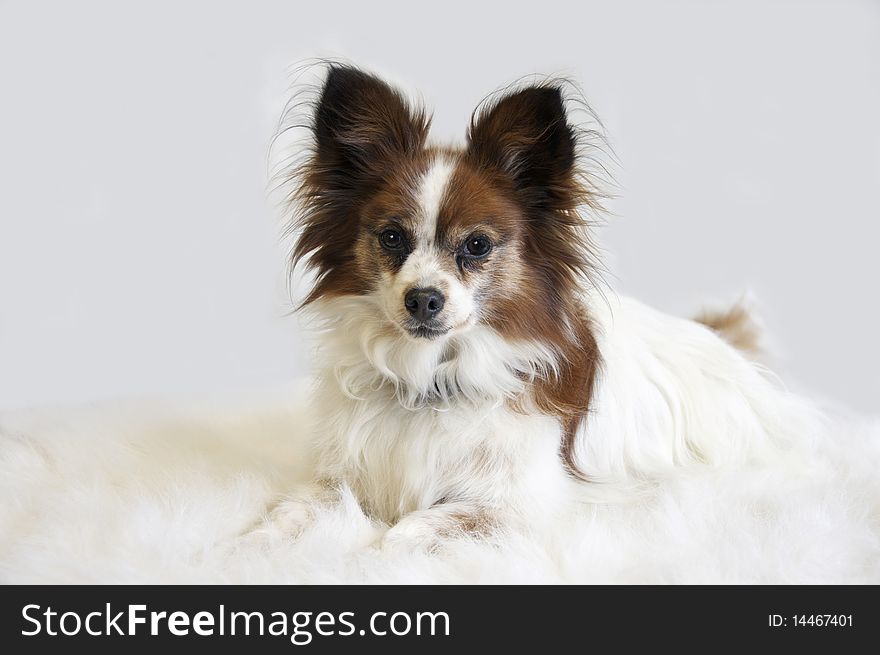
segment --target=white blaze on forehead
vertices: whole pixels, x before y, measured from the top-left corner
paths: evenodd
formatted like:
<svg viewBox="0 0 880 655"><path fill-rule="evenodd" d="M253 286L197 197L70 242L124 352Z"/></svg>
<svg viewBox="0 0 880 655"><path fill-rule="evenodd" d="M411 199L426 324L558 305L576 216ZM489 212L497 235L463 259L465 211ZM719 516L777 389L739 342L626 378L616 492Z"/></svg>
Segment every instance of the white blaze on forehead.
<svg viewBox="0 0 880 655"><path fill-rule="evenodd" d="M470 291L449 270L452 264L444 259L453 257L449 252L443 253L436 246L435 242L439 212L456 165L455 158L440 155L433 161L428 169L419 179L415 189L415 200L419 208L418 213L414 218L413 233L413 248L400 269L386 278L382 291L382 300L389 318L400 323L409 318L404 302L405 294L412 288L437 288L445 297L444 307L438 318L443 325L450 329L460 328L473 321L474 309L474 300Z"/></svg>
<svg viewBox="0 0 880 655"><path fill-rule="evenodd" d="M454 163L450 158L441 155L434 160L428 170L420 179L416 196L416 200L420 209L420 216L416 217L415 230L415 250L428 248L433 244L436 232L438 216L446 190L455 167Z"/></svg>

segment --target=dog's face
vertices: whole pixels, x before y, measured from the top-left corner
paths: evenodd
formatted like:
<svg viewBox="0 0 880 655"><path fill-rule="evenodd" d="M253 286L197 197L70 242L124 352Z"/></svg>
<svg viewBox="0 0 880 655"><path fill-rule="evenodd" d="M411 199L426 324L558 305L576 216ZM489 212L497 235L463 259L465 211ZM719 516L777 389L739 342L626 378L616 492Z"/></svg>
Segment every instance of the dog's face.
<svg viewBox="0 0 880 655"><path fill-rule="evenodd" d="M441 341L479 324L491 326L505 337L528 339L545 333L586 265L585 243L575 209L583 199L574 172L575 136L567 122L560 88L549 85L524 88L499 100L475 116L468 135L468 147L459 151L426 146L429 121L423 112L413 110L398 92L376 78L350 67L331 66L314 115L315 151L303 173L300 198L306 208L295 256L308 257L319 277L308 301L354 295L373 299L389 329L413 341Z"/></svg>
<svg viewBox="0 0 880 655"><path fill-rule="evenodd" d="M522 259L522 213L484 173L466 164L459 154L439 151L424 151L399 165L362 207L354 249L356 273L379 301L387 320L413 339L438 339L464 330L501 312L510 311L505 305L528 280Z"/></svg>

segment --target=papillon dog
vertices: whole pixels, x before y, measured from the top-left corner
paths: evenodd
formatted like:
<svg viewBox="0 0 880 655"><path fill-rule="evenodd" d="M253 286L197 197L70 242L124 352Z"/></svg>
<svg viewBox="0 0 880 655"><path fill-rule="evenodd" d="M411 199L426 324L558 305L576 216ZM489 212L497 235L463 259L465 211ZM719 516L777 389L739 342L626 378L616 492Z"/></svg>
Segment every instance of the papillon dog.
<svg viewBox="0 0 880 655"><path fill-rule="evenodd" d="M692 321L669 316L617 295L601 281L591 242L590 219L601 207L599 186L584 170L584 132L573 122L567 83L551 81L509 89L488 99L474 112L463 148L429 144L429 116L381 78L348 65L330 64L311 110L308 158L295 172L294 260L310 269L313 281L302 305L321 321L313 411L315 484L283 501L274 516L295 530L304 527L317 509L351 492L367 515L390 527L381 542L434 546L449 537L484 534L519 525L535 529L573 503L633 488L688 465L715 465L766 456L794 431L794 403L745 352L723 339L724 332L742 337L747 315L734 313Z"/></svg>

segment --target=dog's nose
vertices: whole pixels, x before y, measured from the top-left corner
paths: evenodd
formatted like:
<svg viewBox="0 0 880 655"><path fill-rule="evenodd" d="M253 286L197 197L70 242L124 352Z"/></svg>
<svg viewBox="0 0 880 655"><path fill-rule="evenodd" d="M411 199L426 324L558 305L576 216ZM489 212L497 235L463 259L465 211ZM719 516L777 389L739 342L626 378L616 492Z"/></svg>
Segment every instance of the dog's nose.
<svg viewBox="0 0 880 655"><path fill-rule="evenodd" d="M442 293L435 288L412 288L406 294L404 300L405 307L413 317L420 321L424 322L436 316L444 307L445 299Z"/></svg>

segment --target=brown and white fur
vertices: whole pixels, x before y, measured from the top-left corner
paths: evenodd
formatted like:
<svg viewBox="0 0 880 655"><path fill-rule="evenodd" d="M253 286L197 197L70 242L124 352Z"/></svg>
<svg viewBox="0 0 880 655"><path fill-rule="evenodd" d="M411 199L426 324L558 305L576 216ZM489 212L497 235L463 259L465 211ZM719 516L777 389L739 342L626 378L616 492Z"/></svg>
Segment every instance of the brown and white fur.
<svg viewBox="0 0 880 655"><path fill-rule="evenodd" d="M476 111L462 149L428 145L429 118L386 83L351 66L331 64L313 111L310 158L296 174L298 210L294 258L313 269L315 283L303 304L323 321L313 411L317 476L314 486L281 504L275 518L301 528L317 504L333 502L342 489L350 487L367 514L391 526L383 542L433 545L448 535L483 532L510 525L536 526L555 519L568 504L619 486L636 486L685 464L713 464L765 456L793 432L794 402L764 377L758 368L704 325L661 314L591 283L593 266L584 211L597 207L597 194L580 172L578 132L569 122L563 85L549 82L508 91Z"/></svg>

